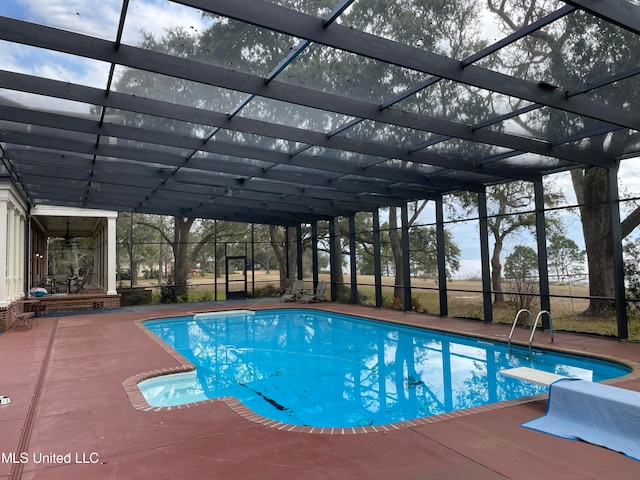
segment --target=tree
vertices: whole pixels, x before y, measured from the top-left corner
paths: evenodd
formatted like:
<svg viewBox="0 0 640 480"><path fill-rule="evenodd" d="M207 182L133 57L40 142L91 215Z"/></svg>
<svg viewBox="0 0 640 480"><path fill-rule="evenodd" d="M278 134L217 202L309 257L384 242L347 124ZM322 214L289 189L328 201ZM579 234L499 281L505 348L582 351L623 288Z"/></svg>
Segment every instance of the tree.
<svg viewBox="0 0 640 480"><path fill-rule="evenodd" d="M388 6L390 10L383 23L370 2L355 2L341 19L362 30L384 35L409 44L419 43L426 49L461 59L485 46L476 39L479 26L477 0L437 0L428 2L395 3ZM141 47L226 66L238 70L268 76L290 52L293 40L276 32L245 25L232 20L205 13L212 20L208 28L198 34L183 28L170 29L161 39L145 33ZM421 73L362 58L340 50L315 45L301 52L300 59L287 65L279 78L292 83L304 83L310 87L352 97L376 101L386 101L411 88L425 78ZM116 84L118 90L223 112L232 111L244 101L244 95L128 68ZM451 118L483 116L491 99L474 89L456 86L447 81L415 94L415 102L407 108L433 115ZM274 106L260 101L251 101L242 113L252 118L271 119L285 115L289 124L298 125L320 132L330 132L348 120L339 115L310 115L308 111L295 105ZM425 136L422 132L394 128L369 122L361 122L355 129L382 143L411 144ZM201 127L137 114L127 114L124 121L141 126L147 125L201 138ZM176 285L185 268L182 263L187 257L180 249L189 231L177 232L191 223L194 219L175 217L176 239L183 239L174 244ZM238 141L263 148L278 148L280 140L244 134L227 130L219 134L227 141ZM321 16L328 13L326 2L294 0L287 5ZM282 250L275 252L281 266L281 279L292 266L291 260L285 261ZM396 275L402 275L396 236L390 239L396 260ZM372 158L351 153L337 152L357 162L370 163ZM275 248L283 243L273 235L271 243ZM456 148L460 143L452 139L447 148ZM255 160L243 158L242 162L259 164ZM336 245L336 252L343 253L342 245ZM363 90L363 78L368 79ZM457 102L448 101L454 95ZM336 242L345 237L337 236ZM336 275L343 274L340 268Z"/></svg>
<svg viewBox="0 0 640 480"><path fill-rule="evenodd" d="M137 221L138 225L145 226L157 232L172 249L174 261L173 275L174 293L174 299L179 300L186 300L188 297L188 284L189 272L191 265L195 264L200 255L201 251L216 235L216 231L206 231L201 234L197 242L190 242L191 227L197 219L186 217L174 217L173 231L167 229L165 225L156 223L152 223L142 220Z"/></svg>
<svg viewBox="0 0 640 480"><path fill-rule="evenodd" d="M151 269L158 260L160 255L159 243L161 238L157 233L158 229L164 229L165 220L163 216L140 214L119 215L116 224L117 248L117 265L118 271L121 275L125 265L129 268L131 285L136 287L138 280L137 275L140 266L147 266ZM151 224L153 228L146 228Z"/></svg>
<svg viewBox="0 0 640 480"><path fill-rule="evenodd" d="M572 240L559 233L554 233L549 236L549 244L547 248L548 263L551 269L555 272L557 281L561 282L565 282L567 278L582 274L585 257L585 253L579 249L578 245Z"/></svg>
<svg viewBox="0 0 640 480"><path fill-rule="evenodd" d="M437 253L435 237L436 232L433 228L417 227L411 229L409 244L410 248L410 260L418 264L424 270L432 274L437 274ZM401 241L401 231L398 224L397 208L389 208L388 237L394 263L393 267L395 275L394 286L394 297L403 299L404 269ZM447 266L447 274L450 275L458 269L460 249L445 232L445 247ZM413 202L408 205L408 228L414 224L429 201L425 201Z"/></svg>
<svg viewBox="0 0 640 480"><path fill-rule="evenodd" d="M487 200L490 217L487 222L489 232L493 238L494 243L490 261L491 267L491 280L495 303L499 304L505 302L502 283L503 276L501 259L505 241L508 237L524 230L531 230L535 227L536 221L534 209L535 195L533 184L528 182L517 181L487 187ZM459 208L463 215L475 214L478 208L478 196L473 193L467 192L452 196L450 206L454 211ZM550 187L545 190L545 205L556 205L563 196L561 192ZM547 226L551 228L557 228L558 221L551 216L546 216ZM461 215L458 211L455 215Z"/></svg>
<svg viewBox="0 0 640 480"><path fill-rule="evenodd" d="M612 24L600 21L581 12L564 17L550 28L534 32L523 39L518 50L513 50L511 55L502 56L502 68L532 81L544 81L568 92L583 91L584 86L637 67L638 46L632 34ZM584 315L597 315L611 313L615 307L614 302L604 299L614 297L614 280L610 214L608 204L608 169L592 166L584 168L572 170L572 181L579 204L589 271L590 304ZM553 143L560 144L577 132L599 131L603 125L595 120L549 109L538 109L530 115L514 119L523 130L533 136L550 139ZM487 0L489 8L501 19L506 30L510 32L543 15L548 7L546 0L528 0L516 3L497 0ZM629 129L613 129L607 132L583 138L577 146L610 155L612 159L636 147L640 141L640 133ZM588 93L594 100L625 109L640 102L640 89L631 81L620 81ZM640 208L636 208L622 222L623 239L640 224Z"/></svg>
<svg viewBox="0 0 640 480"><path fill-rule="evenodd" d="M514 304L516 312L522 309L530 309L535 298L534 296L538 291L538 281L537 274L538 260L536 251L530 247L521 245L516 245L512 253L505 259L505 277L509 285L511 291L510 296Z"/></svg>
<svg viewBox="0 0 640 480"><path fill-rule="evenodd" d="M636 238L626 242L623 248L624 256L624 262L625 278L628 292L631 297L635 299L640 299L640 244L639 239ZM636 311L640 310L640 305L637 301L629 302L629 305Z"/></svg>
<svg viewBox="0 0 640 480"><path fill-rule="evenodd" d="M495 303L503 303L504 297L502 283L502 272L501 257L505 239L509 235L522 228L532 228L535 224L535 215L531 213L521 214L517 212L526 208L530 208L534 200L533 187L530 183L522 182L513 182L490 187L489 197L497 203L497 210L495 215L488 220L488 228L494 239L494 247L491 259L491 267L492 287L495 293Z"/></svg>
<svg viewBox="0 0 640 480"><path fill-rule="evenodd" d="M255 238L253 263L255 268L263 268L268 275L272 269L279 267L277 257L274 249L271 245L270 225L255 225L254 228Z"/></svg>
<svg viewBox="0 0 640 480"><path fill-rule="evenodd" d="M437 235L435 227L427 227L422 226L411 228L409 238L411 267L415 275L425 275L431 277L437 277L438 273L437 242ZM455 272L459 269L460 263L459 259L460 255L460 248L453 240L450 233L446 229L444 233L445 241L445 255L446 259L445 266L447 278L451 278Z"/></svg>
<svg viewBox="0 0 640 480"><path fill-rule="evenodd" d="M280 283L283 287L287 282L287 273L292 278L297 276L297 242L296 229L292 228L287 228L269 225L269 233L270 243L279 267L280 277ZM312 260L309 254L311 243L311 229L308 225L301 228L301 247L303 258L302 258L304 270L309 271L309 266ZM325 232L320 228L317 233L321 235ZM287 241L289 246L287 247Z"/></svg>

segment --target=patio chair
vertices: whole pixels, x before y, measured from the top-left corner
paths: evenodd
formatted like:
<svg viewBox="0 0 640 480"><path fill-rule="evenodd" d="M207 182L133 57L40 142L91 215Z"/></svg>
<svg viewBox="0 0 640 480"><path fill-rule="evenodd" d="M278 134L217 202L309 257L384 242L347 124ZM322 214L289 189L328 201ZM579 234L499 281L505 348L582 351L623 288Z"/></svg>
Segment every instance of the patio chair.
<svg viewBox="0 0 640 480"><path fill-rule="evenodd" d="M316 302L320 302L324 300L324 296L326 288L327 282L323 281L319 281L316 288L315 292L310 294L303 294L299 299L299 301L305 303Z"/></svg>
<svg viewBox="0 0 640 480"><path fill-rule="evenodd" d="M289 302L296 301L302 294L304 285L302 280L294 280L289 290L279 298L281 302Z"/></svg>

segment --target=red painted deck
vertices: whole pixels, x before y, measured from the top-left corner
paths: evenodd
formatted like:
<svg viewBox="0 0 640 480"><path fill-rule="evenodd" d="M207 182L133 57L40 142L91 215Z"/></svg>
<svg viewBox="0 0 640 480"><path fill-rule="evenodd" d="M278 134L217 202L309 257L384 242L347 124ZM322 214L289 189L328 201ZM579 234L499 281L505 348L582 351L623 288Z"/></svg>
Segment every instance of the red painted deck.
<svg viewBox="0 0 640 480"><path fill-rule="evenodd" d="M146 411L134 408L122 385L129 377L154 370L176 368L181 364L140 329L134 321L214 308L192 305L180 308L127 310L43 318L31 329L17 328L0 336L0 395L9 395L13 403L0 407L0 479L202 479L412 479L584 479L640 479L640 462L603 448L576 441L565 440L520 427L520 423L544 415L546 399L512 403L438 418L436 422L365 434L323 434L292 431L264 425L243 417L223 402L209 402L194 407ZM318 307L501 339L507 336L509 327L336 304L323 304ZM609 356L640 363L640 344L556 332L556 348ZM616 382L618 386L640 391L640 370ZM244 304L241 308L280 307L284 304ZM548 337L542 332L536 335L538 346L548 346Z"/></svg>

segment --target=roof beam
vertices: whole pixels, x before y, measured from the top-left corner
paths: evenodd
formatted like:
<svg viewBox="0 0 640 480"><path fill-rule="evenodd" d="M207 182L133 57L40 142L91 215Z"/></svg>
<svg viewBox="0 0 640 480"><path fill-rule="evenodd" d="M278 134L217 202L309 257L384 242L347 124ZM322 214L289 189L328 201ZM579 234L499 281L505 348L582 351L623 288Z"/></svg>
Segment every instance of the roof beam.
<svg viewBox="0 0 640 480"><path fill-rule="evenodd" d="M291 156L281 152L219 141L210 141L203 145L202 139L195 137L135 127L112 124L83 118L0 105L0 119L9 121L92 134L158 144L191 150L196 150L223 155L260 160L278 165L298 166L321 171L411 183L418 185L429 181L429 176L410 169L405 172L398 169L379 167L364 168L347 161L306 155ZM271 170L264 172L261 167L249 166L207 158L202 160L192 156L187 162L173 161L172 166L187 166L195 168L203 164L207 169L240 175L259 176L269 179L272 174ZM389 194L388 190L372 185L367 185L379 194ZM361 192L363 184L356 190ZM307 175L305 179L310 179L312 175ZM446 181L442 186L446 188Z"/></svg>
<svg viewBox="0 0 640 480"><path fill-rule="evenodd" d="M264 121L241 117L230 117L226 114L112 91L108 97L99 89L16 73L0 71L0 87L42 95L46 95L93 105L108 106L112 108L238 131L269 137L369 155L397 159L409 162L494 176L500 179L517 179L534 181L529 171L517 168L509 169L508 176L503 169L482 168L475 162L448 155L420 151L335 135L330 136L324 133L269 123ZM593 161L600 162L600 158L594 160L588 152L580 151L571 157L576 161L579 157L585 164ZM292 165L309 166L304 156L294 156L288 163ZM6 120L19 121L33 121L30 117L21 118L6 116ZM367 171L361 171L360 175L368 176ZM318 165L317 159L313 159L313 164Z"/></svg>
<svg viewBox="0 0 640 480"><path fill-rule="evenodd" d="M611 0L562 0L566 3L580 9L629 31L637 35L640 34L640 8L629 1Z"/></svg>
<svg viewBox="0 0 640 480"><path fill-rule="evenodd" d="M116 209L129 211L145 211L150 213L175 214L181 214L188 210L198 216L205 218L212 212L212 205L225 214L229 219L232 215L236 219L251 212L264 211L258 214L262 222L268 220L280 224L288 217L303 218L308 221L329 219L332 215L328 213L321 213L313 209L305 209L300 202L297 208L291 208L291 205L281 205L280 209L265 207L264 202L257 201L249 202L236 199L230 199L226 202L202 202L185 199L184 192L179 195L180 202L176 202L177 193L169 197L159 196L152 201L146 202L138 208L134 210L129 197L142 201L147 196L130 192L125 195L113 192L99 193L92 189L87 193L87 186L79 185L67 180L47 176L45 171L40 171L35 174L20 174L21 178L30 189L34 203L46 201L53 201L86 208L95 208ZM337 208L335 212L339 215L346 215L354 212L350 210ZM326 210L335 211L333 207ZM255 215L249 215L255 220Z"/></svg>
<svg viewBox="0 0 640 480"><path fill-rule="evenodd" d="M170 178L173 173L172 168L162 169L160 165L169 167L184 166L194 173L179 172L175 175L191 176L195 183L207 181L210 186L225 179L224 187L235 187L240 182L254 181L262 179L267 180L271 177L278 181L273 184L275 189L279 187L280 193L297 193L304 196L338 199L350 193L359 194L364 191L374 191L382 202L395 203L395 198L404 197L415 199L416 189L395 188L391 193L388 188L379 188L367 182L348 181L314 176L310 173L303 175L292 174L288 182L275 171L262 172L262 168L241 163L210 159L194 160L185 165L182 160L160 150L154 151L108 144L101 144L97 146L91 142L74 140L31 133L2 130L0 134L0 140L11 144L24 145L61 151L125 159L144 163L136 164L124 162L110 164L116 169L115 174L131 173L141 169L148 169L147 175L162 179ZM88 180L92 179L99 171L100 164L92 164L94 176L88 171L91 160L87 159L86 175ZM19 158L19 150L13 150L11 154L15 159ZM290 183L291 187L285 192L285 185ZM402 176L402 181L409 181L409 177ZM62 160L61 165L66 167L66 161ZM357 203L357 198L348 200ZM214 178L207 174L218 174ZM65 175L62 170L59 175Z"/></svg>
<svg viewBox="0 0 640 480"><path fill-rule="evenodd" d="M371 208L374 204L389 205L398 205L403 202L393 195L362 195L365 185L356 182L338 181L333 185L328 184L324 187L312 186L301 189L300 182L289 185L290 182L261 180L257 178L239 183L238 178L226 175L221 175L214 164L208 172L185 169L174 176L172 181L184 183L186 192L188 184L208 187L211 196L226 194L225 189L231 188L236 192L253 190L270 195L275 194L295 197L294 204L302 204L330 208L333 202L340 201L348 202L354 206L360 205L364 208ZM87 182L91 181L115 183L122 182L131 185L139 185L155 189L161 189L172 184L162 182L171 172L149 164L111 160L107 162L99 158L95 162L89 157L80 157L76 155L47 153L38 150L16 149L8 148L6 155L18 169L21 164L37 165L39 171L48 170L53 177L57 176L61 179L70 178ZM48 144L48 137L2 131L0 135L0 139L12 143ZM85 150L96 147L87 142L74 142L62 141L62 145L54 145L64 151ZM98 155L109 157L112 149L134 151L102 144L98 149ZM408 190L404 194L411 199L430 197L424 191ZM161 161L164 155L159 152L152 157L157 161ZM268 208L277 208L277 204L283 203L281 196L277 203ZM215 193L214 187L220 187L219 193ZM135 153L126 156L136 157ZM264 202L272 200L265 197Z"/></svg>
<svg viewBox="0 0 640 480"><path fill-rule="evenodd" d="M182 4L244 22L377 60L492 91L581 115L638 130L640 126L640 115L613 106L583 98L566 98L563 92L541 88L538 84L472 65L462 68L460 61L360 31L354 28L335 23L324 29L318 18L262 0L219 0L212 2L205 0L177 0ZM589 4L602 3L602 0L584 0L569 3L581 8L579 3Z"/></svg>
<svg viewBox="0 0 640 480"><path fill-rule="evenodd" d="M506 148L560 158L581 164L591 161L603 166L615 161L609 155L565 146L554 146L546 142L506 134L486 129L474 130L472 126L412 113L391 107L381 110L377 104L323 92L274 80L267 85L261 77L130 46L122 45L118 51L113 50L111 43L104 40L11 19L0 17L0 38L7 40L55 50L189 80L314 108L406 127ZM589 112L588 116L619 125L640 129L640 116L617 108L588 100ZM556 94L545 90L530 82L524 82L511 77L486 70L486 74L492 77L483 88L498 91L494 87L509 83L523 84L516 90L524 92L532 88L543 91L541 98L507 94L546 105L543 97ZM398 48L405 53L398 58L406 56L405 48L414 55L426 52L362 33L372 40L387 42L384 46ZM562 96L566 103L584 104L584 98L578 96L567 99ZM474 66L467 66L462 72L479 68ZM611 120L615 118L630 120L621 123ZM312 18L286 9L281 10ZM457 70L461 70L459 63L454 61ZM616 110L609 115L605 114L611 109ZM445 63L453 60L442 57ZM343 27L333 24L330 28ZM573 112L585 115L587 112ZM458 80L470 84L474 82Z"/></svg>

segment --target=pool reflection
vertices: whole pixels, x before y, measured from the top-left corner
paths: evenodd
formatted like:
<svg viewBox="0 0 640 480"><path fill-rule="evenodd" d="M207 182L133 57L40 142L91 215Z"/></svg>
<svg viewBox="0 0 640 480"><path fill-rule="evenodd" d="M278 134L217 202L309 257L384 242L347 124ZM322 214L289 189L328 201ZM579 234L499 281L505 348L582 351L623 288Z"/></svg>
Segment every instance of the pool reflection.
<svg viewBox="0 0 640 480"><path fill-rule="evenodd" d="M278 310L233 316L148 322L148 328L196 365L198 385L185 388L183 398L173 388L171 402L189 403L189 389L203 392L209 398L233 395L258 414L286 423L323 427L346 427L387 424L540 393L544 388L498 375L499 370L520 366L531 366L553 372L597 381L626 373L600 361L595 372L582 359L546 354L527 359L524 350L519 354L509 354L504 345L494 345L469 338L369 321L332 313L306 310Z"/></svg>

